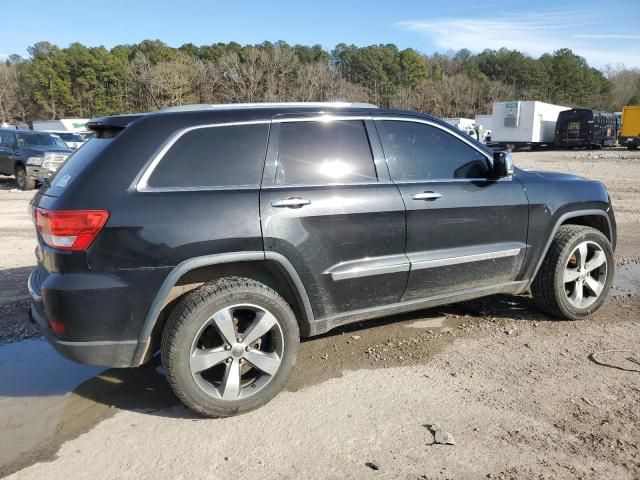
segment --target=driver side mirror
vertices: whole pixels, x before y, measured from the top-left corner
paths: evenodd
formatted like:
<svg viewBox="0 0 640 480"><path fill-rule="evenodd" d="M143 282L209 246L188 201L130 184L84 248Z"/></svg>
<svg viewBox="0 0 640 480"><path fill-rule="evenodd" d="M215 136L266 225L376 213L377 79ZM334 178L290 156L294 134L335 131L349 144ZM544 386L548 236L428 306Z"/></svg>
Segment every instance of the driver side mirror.
<svg viewBox="0 0 640 480"><path fill-rule="evenodd" d="M492 176L495 178L500 178L509 176L513 175L514 171L513 162L512 157L510 153L505 151L494 152Z"/></svg>

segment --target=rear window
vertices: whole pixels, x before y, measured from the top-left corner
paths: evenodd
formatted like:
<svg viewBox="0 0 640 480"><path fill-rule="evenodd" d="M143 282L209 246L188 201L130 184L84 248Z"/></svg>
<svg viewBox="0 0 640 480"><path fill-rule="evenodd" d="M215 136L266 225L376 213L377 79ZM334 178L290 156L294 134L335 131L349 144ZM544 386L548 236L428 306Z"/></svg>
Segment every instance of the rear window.
<svg viewBox="0 0 640 480"><path fill-rule="evenodd" d="M51 186L43 193L50 196L60 196L67 186L72 183L93 159L97 156L111 143L112 139L103 139L93 138L87 142L70 156L50 181Z"/></svg>
<svg viewBox="0 0 640 480"><path fill-rule="evenodd" d="M42 133L17 133L17 143L19 147L54 147L67 148L67 146L58 135Z"/></svg>
<svg viewBox="0 0 640 480"><path fill-rule="evenodd" d="M148 179L148 188L194 188L248 186L256 186L260 184L265 155L268 130L268 124L254 124L248 125L224 126L197 128L184 134L173 144L160 161Z"/></svg>
<svg viewBox="0 0 640 480"><path fill-rule="evenodd" d="M82 142L83 140L81 136L77 134L73 133L57 133L55 134L61 138L61 139L65 141L76 142Z"/></svg>

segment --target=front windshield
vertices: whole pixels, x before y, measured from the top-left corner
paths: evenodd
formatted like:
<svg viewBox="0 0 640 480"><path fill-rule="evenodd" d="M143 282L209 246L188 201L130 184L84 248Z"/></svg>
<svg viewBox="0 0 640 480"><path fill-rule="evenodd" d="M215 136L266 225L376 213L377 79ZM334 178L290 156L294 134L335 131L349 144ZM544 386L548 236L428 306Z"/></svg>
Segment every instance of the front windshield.
<svg viewBox="0 0 640 480"><path fill-rule="evenodd" d="M18 146L23 147L23 146L32 147L52 147L69 148L59 136L53 134L39 133L16 133Z"/></svg>
<svg viewBox="0 0 640 480"><path fill-rule="evenodd" d="M73 133L64 133L60 132L62 133L56 133L55 135L59 136L61 138L66 142L83 142L83 140L81 136L77 134Z"/></svg>

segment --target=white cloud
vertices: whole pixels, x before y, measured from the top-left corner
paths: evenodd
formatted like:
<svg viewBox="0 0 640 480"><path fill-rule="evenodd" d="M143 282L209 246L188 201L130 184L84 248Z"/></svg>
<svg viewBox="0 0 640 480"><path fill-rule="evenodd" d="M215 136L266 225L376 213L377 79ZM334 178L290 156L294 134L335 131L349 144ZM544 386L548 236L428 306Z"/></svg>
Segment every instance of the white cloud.
<svg viewBox="0 0 640 480"><path fill-rule="evenodd" d="M536 56L562 48L570 48L576 53L585 57L590 64L601 67L609 63L623 63L630 67L640 67L640 54L636 44L606 40L633 40L640 37L636 35L618 34L575 34L575 32L598 28L592 24L600 16L598 11L584 11L580 13L560 11L522 13L517 16L498 16L491 18L447 18L428 20L410 20L397 23L401 28L421 34L434 43L437 48L457 50L463 48L475 51L504 48L514 49Z"/></svg>
<svg viewBox="0 0 640 480"><path fill-rule="evenodd" d="M626 40L640 40L640 35L634 35L612 34L582 34L578 35L574 35L573 38L594 39L605 39Z"/></svg>

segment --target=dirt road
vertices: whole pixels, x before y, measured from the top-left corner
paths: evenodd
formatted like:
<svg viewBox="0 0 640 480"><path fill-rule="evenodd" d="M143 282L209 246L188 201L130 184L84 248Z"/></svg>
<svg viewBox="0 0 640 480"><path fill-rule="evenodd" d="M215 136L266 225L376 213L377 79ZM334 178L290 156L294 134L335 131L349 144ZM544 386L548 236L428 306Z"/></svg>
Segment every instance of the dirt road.
<svg viewBox="0 0 640 480"><path fill-rule="evenodd" d="M136 370L105 370L72 364L61 359L26 326L24 281L33 262L33 241L26 207L30 194L10 191L10 182L0 179L0 263L0 365L0 475L13 473L12 478L237 478L499 478L535 479L544 478L640 478L640 365L640 246L640 153L602 151L515 153L516 164L524 168L566 171L605 181L614 200L619 228L618 273L610 300L592 319L576 322L558 322L536 311L528 296L502 296L354 325L302 343L297 367L286 391L264 408L241 417L219 420L200 419L177 403L156 364ZM441 426L455 438L456 445L433 445L433 424Z"/></svg>

